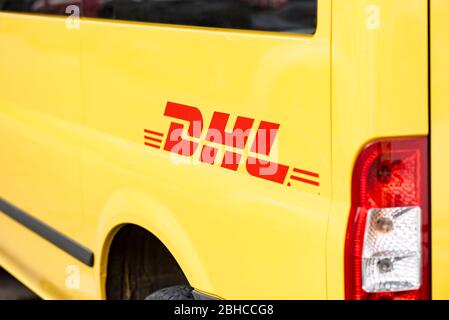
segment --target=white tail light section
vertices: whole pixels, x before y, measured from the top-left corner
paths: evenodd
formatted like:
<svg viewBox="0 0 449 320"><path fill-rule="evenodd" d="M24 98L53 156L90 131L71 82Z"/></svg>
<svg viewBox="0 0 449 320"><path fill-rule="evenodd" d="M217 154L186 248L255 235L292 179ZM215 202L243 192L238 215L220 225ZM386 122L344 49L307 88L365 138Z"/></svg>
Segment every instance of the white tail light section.
<svg viewBox="0 0 449 320"><path fill-rule="evenodd" d="M363 290L369 293L386 292L399 292L419 289L421 285L421 267L422 263L421 244L421 208L416 207L402 207L396 208L374 209L369 210L366 225L362 258L362 286Z"/></svg>

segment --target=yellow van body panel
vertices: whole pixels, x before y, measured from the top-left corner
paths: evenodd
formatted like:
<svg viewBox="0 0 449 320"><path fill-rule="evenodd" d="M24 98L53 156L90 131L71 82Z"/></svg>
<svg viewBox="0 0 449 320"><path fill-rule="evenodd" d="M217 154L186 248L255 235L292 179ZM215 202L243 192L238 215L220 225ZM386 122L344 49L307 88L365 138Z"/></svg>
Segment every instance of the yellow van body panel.
<svg viewBox="0 0 449 320"><path fill-rule="evenodd" d="M347 223L351 202L351 182L355 161L362 148L368 143L379 138L428 135L428 86L427 15L427 1L415 0L408 1L396 0L360 0L354 1L334 0L332 20L332 179L332 208L329 221L327 242L328 246L328 299L344 299L344 251Z"/></svg>
<svg viewBox="0 0 449 320"><path fill-rule="evenodd" d="M1 135L9 138L2 141L3 150L13 150L14 156L1 155L2 179L15 177L28 168L22 180L3 184L0 191L3 198L92 250L96 259L94 268L87 268L59 249L34 235L9 217L1 216L1 262L38 293L48 298L105 298L106 256L113 236L121 225L138 224L158 237L176 258L192 286L202 291L224 298L326 298L326 233L330 202L330 151L331 1L320 1L318 30L314 36L289 35L170 26L140 23L120 23L90 19L83 20L79 30L67 30L62 18L1 13L2 40L3 52L1 76L10 89L1 94ZM197 155L191 156L189 164L179 164L168 151L152 149L144 145L144 128L165 132L173 120L163 115L168 101L194 106L201 110L206 128L215 112L230 113L229 129L239 117L253 118L255 130L262 121L280 124L279 132L268 160L289 166L289 177L295 167L319 175L319 181L312 184L291 180L282 184L254 177L242 166L236 171L198 162ZM67 268L70 264L81 267L81 285L79 290L66 290ZM11 57L33 57L40 54L54 55L62 61L47 58L36 71L33 59L26 62ZM73 216L63 210L70 202L63 197L71 197L83 207ZM40 180L42 193L11 187L13 183L21 186ZM36 24L43 28L43 40L31 42L36 36L29 34ZM47 158L47 154L70 158L56 165ZM64 37L76 37L76 41L54 43ZM18 95L19 85L28 89L27 94ZM53 82L51 89L47 88L46 73ZM73 84L62 81L69 72ZM52 98L52 90L61 100ZM64 63L73 69L60 68ZM59 199L52 203L51 195ZM248 139L254 140L255 132Z"/></svg>
<svg viewBox="0 0 449 320"><path fill-rule="evenodd" d="M449 299L449 210L447 181L449 181L449 172L448 168L449 160L449 98L448 94L449 84L449 63L447 56L449 49L449 22L447 18L449 14L449 2L442 0L431 0L431 105L431 180L432 200L431 204L432 238L432 291L434 299Z"/></svg>
<svg viewBox="0 0 449 320"><path fill-rule="evenodd" d="M226 299L265 298L326 298L325 262L327 221L330 203L330 1L320 1L319 26L315 36L281 35L257 32L226 31L132 23L114 23L98 20L84 20L81 31L83 35L82 62L84 72L82 80L86 110L86 126L92 132L87 135L83 160L85 172L85 204L87 244L101 243L103 236L115 225L138 222L158 237L176 258L192 286L200 290ZM237 117L241 116L280 124L277 142L277 162L321 174L319 187L291 181L291 187L262 180L249 175L243 165L237 172L199 162L198 151L191 157L178 157L165 151L144 146L144 129L165 133L174 119L163 116L168 101L197 107L201 112L207 128L215 111L231 114L227 128L232 129ZM104 220L106 226L98 239L98 222Z"/></svg>
<svg viewBox="0 0 449 320"><path fill-rule="evenodd" d="M75 123L79 127L83 120L83 112L81 92L81 76L80 53L81 39L79 30L70 30L64 27L64 19L27 15L0 13L0 136L0 193L2 198L28 212L38 219L52 225L58 231L81 242L84 225L81 183L81 147ZM37 293L46 298L69 298L73 293L65 289L66 269L71 265L76 265L77 261L8 217L0 214L0 263L15 274ZM91 297L96 288L91 269L81 265L84 286L74 294L81 299Z"/></svg>
<svg viewBox="0 0 449 320"><path fill-rule="evenodd" d="M82 19L80 29L67 29L64 18L36 15L0 14L0 196L92 251L95 258L93 268L86 266L7 216L0 214L0 263L42 297L53 299L104 299L109 247L116 232L125 224L139 225L154 234L171 251L193 288L224 299L344 299L344 246L351 199L351 179L355 160L362 147L371 140L387 137L429 135L428 90L428 0L319 0L317 33L311 36L86 19ZM242 164L236 171L200 162L199 149L188 158L146 145L145 130L164 134L164 142L172 122L188 123L164 115L168 102L192 106L202 115L204 129L195 141L202 147L206 144L206 130L215 112L229 113L228 131L240 117L254 119L254 130L262 122L280 124L271 155L263 159L289 167L285 182L279 183L255 177ZM79 288L67 288L72 266L78 267L81 276ZM443 297L448 281L438 287L436 297ZM443 267L433 263L434 271L443 279ZM439 247L445 244L444 235L436 236ZM255 155L246 149L242 159ZM253 142L256 134L253 129L248 140ZM443 184L434 179L433 190ZM302 171L301 181L291 178Z"/></svg>

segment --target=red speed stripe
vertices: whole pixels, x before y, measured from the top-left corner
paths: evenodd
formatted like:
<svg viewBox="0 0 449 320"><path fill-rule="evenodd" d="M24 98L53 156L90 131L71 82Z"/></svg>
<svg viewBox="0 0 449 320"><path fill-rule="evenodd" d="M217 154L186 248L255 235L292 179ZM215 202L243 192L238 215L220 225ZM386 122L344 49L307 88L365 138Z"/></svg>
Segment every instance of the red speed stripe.
<svg viewBox="0 0 449 320"><path fill-rule="evenodd" d="M148 140L160 143L162 143L163 140L155 138L149 137L150 136L145 136L145 139Z"/></svg>
<svg viewBox="0 0 449 320"><path fill-rule="evenodd" d="M292 170L296 173L302 174L318 178L320 177L319 174L308 171L295 168Z"/></svg>
<svg viewBox="0 0 449 320"><path fill-rule="evenodd" d="M320 185L319 182L314 181L294 176L291 176L291 179L301 182L309 184L316 186L319 186Z"/></svg>
<svg viewBox="0 0 449 320"><path fill-rule="evenodd" d="M151 143L145 142L145 145L153 148L159 149L162 148L158 145L153 144Z"/></svg>
<svg viewBox="0 0 449 320"><path fill-rule="evenodd" d="M165 134L161 133L145 129L144 132L147 134L155 135L156 136L163 137L164 135Z"/></svg>

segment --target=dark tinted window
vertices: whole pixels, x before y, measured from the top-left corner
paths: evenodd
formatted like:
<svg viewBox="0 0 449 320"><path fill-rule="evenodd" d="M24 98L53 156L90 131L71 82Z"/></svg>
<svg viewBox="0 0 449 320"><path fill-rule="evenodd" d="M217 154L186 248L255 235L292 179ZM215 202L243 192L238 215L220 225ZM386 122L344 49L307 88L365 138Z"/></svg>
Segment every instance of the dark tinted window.
<svg viewBox="0 0 449 320"><path fill-rule="evenodd" d="M296 32L301 33L314 33L316 27L317 5L317 0L84 0L84 12L86 16L110 19L151 22L184 25L211 27L259 30Z"/></svg>
<svg viewBox="0 0 449 320"><path fill-rule="evenodd" d="M71 5L76 5L80 6L82 0L0 0L0 10L19 12L32 13L50 14L65 15L66 8Z"/></svg>
<svg viewBox="0 0 449 320"><path fill-rule="evenodd" d="M317 0L0 0L0 10L64 15L68 5L82 5L83 16L110 19L185 25L209 27L289 32L314 34L316 28L317 12Z"/></svg>

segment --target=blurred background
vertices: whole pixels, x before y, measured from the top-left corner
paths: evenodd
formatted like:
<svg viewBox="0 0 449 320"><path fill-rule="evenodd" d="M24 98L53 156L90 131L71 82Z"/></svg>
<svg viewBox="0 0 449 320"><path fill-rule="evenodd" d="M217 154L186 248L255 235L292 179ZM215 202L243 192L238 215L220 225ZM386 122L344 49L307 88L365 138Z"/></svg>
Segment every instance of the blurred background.
<svg viewBox="0 0 449 320"><path fill-rule="evenodd" d="M39 298L31 291L24 286L17 280L3 269L0 266L0 300L39 300Z"/></svg>

